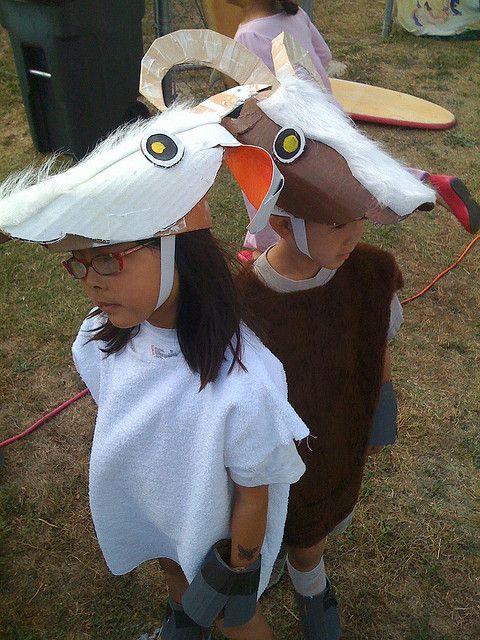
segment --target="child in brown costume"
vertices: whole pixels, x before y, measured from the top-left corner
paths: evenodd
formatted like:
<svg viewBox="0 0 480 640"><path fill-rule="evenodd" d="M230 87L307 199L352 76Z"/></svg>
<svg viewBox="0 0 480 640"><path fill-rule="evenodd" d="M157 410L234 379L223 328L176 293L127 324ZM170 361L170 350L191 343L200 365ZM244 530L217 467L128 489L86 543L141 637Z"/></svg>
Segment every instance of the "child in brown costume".
<svg viewBox="0 0 480 640"><path fill-rule="evenodd" d="M309 221L305 228L310 258L297 248L290 217L272 215L270 224L280 237L279 242L264 253L240 278L240 284L249 306L247 321L284 365L289 392L289 401L309 427L313 437L299 445L299 452L308 470L291 491L284 541L288 549L288 568L296 591L306 638L332 640L340 637L340 628L335 600L326 576L322 558L327 534L339 532L348 526L360 489L365 460L369 447L373 419L380 395L391 394L387 335L392 336L401 322L401 310L395 293L402 285L401 275L392 255L371 246L358 245L365 223L363 219L336 226ZM308 610L312 608L324 611L320 618Z"/></svg>
<svg viewBox="0 0 480 640"><path fill-rule="evenodd" d="M365 460L370 448L393 442L395 434L396 404L392 387L387 343L402 322L401 308L395 292L402 287L402 277L392 255L371 246L359 245L366 217L383 224L395 221L391 208L398 209L418 190L406 213L429 206L429 195L419 181L415 184L404 169L404 176L383 156L376 159L377 149L369 148L370 158L357 152L365 142L321 92L310 80L284 74L280 90L264 100L248 100L237 119L222 123L244 144L257 144L272 151L286 183L269 223L280 239L240 275L238 282L247 304L246 321L285 367L290 402L314 436L298 448L308 470L291 491L284 539L288 552L288 570L295 588L305 640L339 640L341 632L336 600L324 570L323 555L327 535L345 530L359 496ZM377 182L364 173L370 168L385 180L382 199L375 194ZM385 440L378 437L378 426L389 431ZM384 199L395 193L396 203L387 205ZM341 151L337 140L346 141Z"/></svg>

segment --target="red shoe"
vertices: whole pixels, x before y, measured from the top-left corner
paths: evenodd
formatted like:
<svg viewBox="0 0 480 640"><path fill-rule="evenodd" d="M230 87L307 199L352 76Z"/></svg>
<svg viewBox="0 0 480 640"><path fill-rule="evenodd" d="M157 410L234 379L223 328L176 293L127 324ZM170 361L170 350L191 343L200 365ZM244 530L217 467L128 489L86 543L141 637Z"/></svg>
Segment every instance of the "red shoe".
<svg viewBox="0 0 480 640"><path fill-rule="evenodd" d="M240 261L244 262L249 263L253 261L253 251L251 250L246 249L237 253L237 257Z"/></svg>
<svg viewBox="0 0 480 640"><path fill-rule="evenodd" d="M442 175L437 175L433 174L428 176L427 180L435 189L448 206L453 214L467 231L472 234L476 233L480 227L480 207L477 202L473 199L466 186L460 179L454 176Z"/></svg>

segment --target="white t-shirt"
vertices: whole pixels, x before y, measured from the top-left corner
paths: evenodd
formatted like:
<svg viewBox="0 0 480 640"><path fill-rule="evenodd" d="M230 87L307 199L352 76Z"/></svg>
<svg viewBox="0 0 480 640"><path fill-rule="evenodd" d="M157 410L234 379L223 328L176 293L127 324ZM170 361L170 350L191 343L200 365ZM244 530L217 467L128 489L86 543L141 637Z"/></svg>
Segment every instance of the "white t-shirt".
<svg viewBox="0 0 480 640"><path fill-rule="evenodd" d="M261 278L269 288L277 292L286 293L310 289L324 285L332 279L336 273L336 269L332 270L325 268L321 268L319 272L313 277L305 280L292 280L278 273L269 263L267 255L270 248L260 255L254 263L254 270L257 276ZM392 340L400 328L404 318L402 307L397 295L394 293L390 307L390 319L387 337L388 340Z"/></svg>
<svg viewBox="0 0 480 640"><path fill-rule="evenodd" d="M282 365L246 327L242 327L244 372L237 366L228 374L232 358L228 353L217 380L199 393L200 376L190 370L181 352L175 330L157 328L145 322L124 349L107 357L100 351L101 341L85 343L92 334L88 331L103 321L102 316L84 321L73 347L75 364L98 406L90 463L90 504L97 537L107 564L114 574L125 574L149 558L168 557L179 563L189 581L195 576L212 545L220 539L229 538L233 487L232 479L246 486L270 485L267 529L262 550L262 570L259 593L265 588L282 539L290 484L299 480L305 469L292 440L308 436L308 430L287 401L287 387Z"/></svg>

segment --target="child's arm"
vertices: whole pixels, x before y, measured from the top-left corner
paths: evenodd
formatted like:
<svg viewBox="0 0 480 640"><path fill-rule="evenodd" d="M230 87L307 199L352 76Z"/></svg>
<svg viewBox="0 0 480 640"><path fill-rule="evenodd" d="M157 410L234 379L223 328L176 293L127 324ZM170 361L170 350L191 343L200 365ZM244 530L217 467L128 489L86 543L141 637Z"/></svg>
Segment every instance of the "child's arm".
<svg viewBox="0 0 480 640"><path fill-rule="evenodd" d="M385 353L382 384L379 401L374 417L373 427L369 446L367 450L368 455L377 454L381 451L386 444L393 444L395 439L396 427L396 402L391 380L392 375L391 354L390 347L387 345Z"/></svg>
<svg viewBox="0 0 480 640"><path fill-rule="evenodd" d="M309 25L311 34L313 47L325 70L327 69L329 65L332 60L332 55L330 50L326 42L323 37L311 21Z"/></svg>
<svg viewBox="0 0 480 640"><path fill-rule="evenodd" d="M231 541L223 540L216 544L208 555L201 568L183 596L182 601L184 609L191 618L201 626L208 628L223 609L223 623L224 627L239 626L245 624L255 615L261 566L259 556L266 529L268 502L268 485L249 487L239 485L234 482L234 497L231 524Z"/></svg>
<svg viewBox="0 0 480 640"><path fill-rule="evenodd" d="M268 486L245 487L234 483L234 500L231 527L231 549L229 565L233 568L240 568L248 565L255 561L261 550L266 528L268 504Z"/></svg>

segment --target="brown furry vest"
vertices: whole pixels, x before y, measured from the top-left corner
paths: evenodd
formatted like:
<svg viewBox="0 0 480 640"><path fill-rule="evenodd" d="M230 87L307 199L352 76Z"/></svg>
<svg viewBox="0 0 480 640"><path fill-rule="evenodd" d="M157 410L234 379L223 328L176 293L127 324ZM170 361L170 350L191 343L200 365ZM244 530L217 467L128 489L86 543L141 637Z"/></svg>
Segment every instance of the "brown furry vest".
<svg viewBox="0 0 480 640"><path fill-rule="evenodd" d="M311 431L311 437L299 444L299 452L306 465L306 473L291 489L285 536L285 543L300 547L308 547L316 544L353 510L359 494L371 426L381 384L392 296L402 285L402 277L392 255L368 245L359 245L330 281L323 286L292 293L277 293L266 287L250 269L240 275L238 281L246 302L245 321L284 365L289 391L289 401Z"/></svg>

